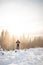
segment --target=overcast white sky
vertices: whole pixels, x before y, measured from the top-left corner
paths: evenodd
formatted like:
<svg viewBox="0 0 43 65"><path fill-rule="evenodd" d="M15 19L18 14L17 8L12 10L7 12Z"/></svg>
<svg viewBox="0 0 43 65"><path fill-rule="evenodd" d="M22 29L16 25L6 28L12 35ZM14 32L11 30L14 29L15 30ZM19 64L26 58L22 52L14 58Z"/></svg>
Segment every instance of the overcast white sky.
<svg viewBox="0 0 43 65"><path fill-rule="evenodd" d="M22 31L19 33L19 32L17 33L20 34L21 33L29 32L29 33L36 33L37 32L38 34L43 35L43 0L0 0L0 32L2 29L8 29L11 32L11 29L13 33L15 32L17 34L16 32L18 31ZM14 31L12 29L14 29ZM15 31L16 31L16 32Z"/></svg>

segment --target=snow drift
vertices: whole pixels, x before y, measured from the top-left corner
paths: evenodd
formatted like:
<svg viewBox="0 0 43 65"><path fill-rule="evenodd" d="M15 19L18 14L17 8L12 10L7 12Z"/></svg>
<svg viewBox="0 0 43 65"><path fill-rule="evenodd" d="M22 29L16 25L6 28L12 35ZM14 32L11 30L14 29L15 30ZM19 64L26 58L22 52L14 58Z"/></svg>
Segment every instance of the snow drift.
<svg viewBox="0 0 43 65"><path fill-rule="evenodd" d="M43 65L43 48L31 48L29 49L20 50L10 51L0 51L0 65Z"/></svg>

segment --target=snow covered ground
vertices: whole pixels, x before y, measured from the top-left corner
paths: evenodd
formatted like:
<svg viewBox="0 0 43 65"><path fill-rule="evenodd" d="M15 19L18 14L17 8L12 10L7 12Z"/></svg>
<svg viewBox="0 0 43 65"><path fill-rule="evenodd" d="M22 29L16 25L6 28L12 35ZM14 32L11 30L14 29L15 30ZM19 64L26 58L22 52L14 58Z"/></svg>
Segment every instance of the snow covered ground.
<svg viewBox="0 0 43 65"><path fill-rule="evenodd" d="M43 48L31 48L29 49L28 49L24 50L26 49L22 50L17 50L17 52L13 51L0 51L0 65L43 65ZM3 53L4 53L4 54L3 55Z"/></svg>

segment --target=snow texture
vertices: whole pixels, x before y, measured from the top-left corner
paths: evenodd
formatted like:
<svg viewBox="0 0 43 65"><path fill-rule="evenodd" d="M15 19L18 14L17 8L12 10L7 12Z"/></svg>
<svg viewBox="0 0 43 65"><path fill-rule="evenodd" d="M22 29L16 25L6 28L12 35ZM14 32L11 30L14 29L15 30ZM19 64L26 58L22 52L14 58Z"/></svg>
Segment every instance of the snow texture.
<svg viewBox="0 0 43 65"><path fill-rule="evenodd" d="M10 51L0 51L0 65L43 65L43 48L31 48L29 49L20 50Z"/></svg>

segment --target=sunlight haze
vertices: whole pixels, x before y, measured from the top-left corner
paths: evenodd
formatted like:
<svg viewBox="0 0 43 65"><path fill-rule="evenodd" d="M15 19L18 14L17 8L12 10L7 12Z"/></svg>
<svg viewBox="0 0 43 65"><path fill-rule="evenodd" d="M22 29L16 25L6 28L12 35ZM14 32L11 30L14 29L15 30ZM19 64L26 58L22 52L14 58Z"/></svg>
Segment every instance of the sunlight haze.
<svg viewBox="0 0 43 65"><path fill-rule="evenodd" d="M11 35L13 34L19 36L23 34L24 33L25 34L26 33L27 35L27 32L30 36L35 35L42 35L43 37L43 0L0 0L0 33L3 29L6 30L7 29Z"/></svg>

